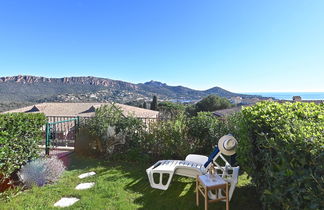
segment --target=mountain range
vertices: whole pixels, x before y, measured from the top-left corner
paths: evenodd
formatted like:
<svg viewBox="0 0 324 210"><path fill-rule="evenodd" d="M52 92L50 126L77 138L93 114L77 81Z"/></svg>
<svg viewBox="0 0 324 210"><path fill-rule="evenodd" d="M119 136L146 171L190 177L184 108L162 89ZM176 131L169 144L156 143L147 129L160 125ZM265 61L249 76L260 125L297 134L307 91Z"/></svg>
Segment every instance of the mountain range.
<svg viewBox="0 0 324 210"><path fill-rule="evenodd" d="M228 98L239 96L243 98L264 98L260 96L240 94L228 91L219 87L214 87L205 91L196 90L181 86L172 86L156 81L151 81L144 83L135 84L123 81L94 77L90 76L86 77L74 77L52 78L33 76L27 76L17 75L19 76L0 77L0 100L3 102L14 102L18 101L25 102L46 102L50 101L81 102L99 101L97 102L112 101L122 103L133 101L143 100L144 101L151 100L153 95L156 95L160 100L181 101L196 101L208 95L213 94Z"/></svg>

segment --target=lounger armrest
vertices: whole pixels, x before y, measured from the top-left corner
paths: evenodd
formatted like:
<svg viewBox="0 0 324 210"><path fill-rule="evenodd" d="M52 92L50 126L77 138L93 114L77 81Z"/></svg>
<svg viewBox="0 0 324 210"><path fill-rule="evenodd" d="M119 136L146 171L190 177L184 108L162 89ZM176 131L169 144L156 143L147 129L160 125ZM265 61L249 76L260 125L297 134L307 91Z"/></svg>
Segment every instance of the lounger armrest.
<svg viewBox="0 0 324 210"><path fill-rule="evenodd" d="M203 164L207 162L208 158L207 156L194 154L189 154L185 159L185 161L189 161L200 164Z"/></svg>
<svg viewBox="0 0 324 210"><path fill-rule="evenodd" d="M153 165L147 169L145 170L148 172L152 171L152 170L160 165L164 160L161 160L157 162Z"/></svg>

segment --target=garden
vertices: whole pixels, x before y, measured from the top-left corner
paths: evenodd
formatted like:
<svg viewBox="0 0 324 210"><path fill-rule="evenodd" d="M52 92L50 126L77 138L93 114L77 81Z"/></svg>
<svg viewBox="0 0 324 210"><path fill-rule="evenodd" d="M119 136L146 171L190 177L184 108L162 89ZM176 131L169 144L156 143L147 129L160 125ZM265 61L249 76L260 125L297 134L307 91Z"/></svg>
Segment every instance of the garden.
<svg viewBox="0 0 324 210"><path fill-rule="evenodd" d="M87 157L72 154L68 165L63 172L60 163L52 170L45 170L50 158L38 158L37 145L41 138L40 128L45 122L45 117L40 114L6 114L0 116L0 158L1 182L15 181L14 187L1 193L0 204L3 209L35 209L54 208L53 204L64 196L73 196L81 200L70 208L101 209L195 209L195 184L193 179L182 177L176 177L168 190L164 191L150 188L145 171L154 162L161 159L183 159L189 153L209 155L218 140L223 135L231 133L239 142L235 164L241 167L238 185L235 191L230 205L232 209L319 209L323 207L322 199L324 195L324 119L324 105L311 103L292 103L262 102L250 107L245 107L242 111L224 119L218 119L209 112L199 112L189 115L182 109L174 110L168 119L162 119L148 125L134 117L124 117L120 110L107 106L97 109L95 117L83 124L83 128L88 130L92 136ZM94 170L97 174L86 179L95 182L95 186L89 190L75 191L75 186L80 183L78 175ZM41 178L28 182L23 174L29 174L27 167L41 168L42 173L32 175ZM211 204L211 209L224 209L224 202Z"/></svg>

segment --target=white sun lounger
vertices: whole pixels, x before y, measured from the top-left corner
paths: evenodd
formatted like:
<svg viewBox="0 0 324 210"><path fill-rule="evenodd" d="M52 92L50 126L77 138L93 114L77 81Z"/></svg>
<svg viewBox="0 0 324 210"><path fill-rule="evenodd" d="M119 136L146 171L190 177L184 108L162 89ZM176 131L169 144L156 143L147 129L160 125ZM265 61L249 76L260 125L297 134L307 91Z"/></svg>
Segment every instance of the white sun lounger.
<svg viewBox="0 0 324 210"><path fill-rule="evenodd" d="M185 160L161 160L156 163L146 170L151 187L156 189L167 190L171 182L172 178L174 174L194 178L198 175L202 175L207 173L209 167L211 167L211 161L216 165L216 171L222 173L218 174L226 181L230 184L229 195L230 200L235 188L238 181L238 177L239 167L232 167L221 154L218 149L218 153L216 150L214 157L210 161L207 156L192 154L188 155ZM216 161L218 157L222 158L225 163L224 167L220 166ZM211 192L209 192L209 197L222 196L220 192L218 194L214 194ZM156 183L154 179L154 174L156 174L158 179ZM168 180L165 183L164 180ZM207 167L204 166L207 165Z"/></svg>
<svg viewBox="0 0 324 210"><path fill-rule="evenodd" d="M208 160L208 157L200 155L188 155L186 159L184 160L161 160L156 163L152 166L146 170L152 189L153 188L164 190L167 190L169 186L173 176L175 174L183 176L195 178L197 175L201 175L207 173L207 171L203 164ZM160 175L159 178L159 182L157 183L154 182L154 178L153 175L156 174ZM164 184L162 181L165 175L166 175L168 179L167 183Z"/></svg>

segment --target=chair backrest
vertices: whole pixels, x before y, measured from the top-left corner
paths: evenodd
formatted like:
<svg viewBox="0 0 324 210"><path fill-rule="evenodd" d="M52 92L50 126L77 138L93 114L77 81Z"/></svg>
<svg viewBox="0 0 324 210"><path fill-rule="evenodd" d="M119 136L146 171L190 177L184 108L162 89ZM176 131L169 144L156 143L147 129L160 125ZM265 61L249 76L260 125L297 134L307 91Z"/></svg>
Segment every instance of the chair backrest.
<svg viewBox="0 0 324 210"><path fill-rule="evenodd" d="M218 147L216 146L213 152L209 155L208 159L204 165L204 166L206 169L211 162L212 162L215 157L220 151Z"/></svg>

